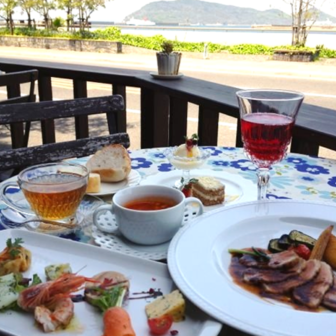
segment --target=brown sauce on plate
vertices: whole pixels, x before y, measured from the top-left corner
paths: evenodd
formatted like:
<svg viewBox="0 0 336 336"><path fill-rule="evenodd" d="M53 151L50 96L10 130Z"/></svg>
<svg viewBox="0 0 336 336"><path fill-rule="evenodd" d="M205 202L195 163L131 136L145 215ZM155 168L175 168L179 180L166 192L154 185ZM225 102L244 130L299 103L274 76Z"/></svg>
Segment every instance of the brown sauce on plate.
<svg viewBox="0 0 336 336"><path fill-rule="evenodd" d="M299 304L294 301L293 300L290 295L277 294L273 294L265 292L261 286L249 284L243 281L243 272L248 268L240 263L239 262L239 256L232 256L231 261L229 268L229 272L233 280L233 282L245 290L258 296L265 299L268 303L273 303L267 299L278 301L287 304L291 306L296 310L312 312L318 312L326 310L325 308L319 307L316 309L309 308L305 306Z"/></svg>

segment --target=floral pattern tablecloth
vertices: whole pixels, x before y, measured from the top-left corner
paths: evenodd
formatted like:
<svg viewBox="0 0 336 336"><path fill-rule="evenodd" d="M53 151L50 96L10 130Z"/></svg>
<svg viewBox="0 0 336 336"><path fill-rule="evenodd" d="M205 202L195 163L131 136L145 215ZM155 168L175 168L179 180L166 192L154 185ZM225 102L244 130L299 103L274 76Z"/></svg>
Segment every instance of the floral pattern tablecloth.
<svg viewBox="0 0 336 336"><path fill-rule="evenodd" d="M271 179L267 194L267 199L289 199L332 202L336 202L336 161L322 158L290 153L283 161L273 166L271 170ZM223 147L202 147L211 151L211 155L207 162L203 165L202 169L210 169L216 171L225 171L231 174L237 174L248 180L252 180L257 188L256 181L256 168L244 155L243 149L239 148ZM163 153L165 148L156 148L131 151L129 152L132 160L132 169L137 170L143 179L154 174L163 174L174 169ZM64 237L85 242L92 242L87 232L79 232ZM75 160L80 163L85 163L86 159L83 158ZM3 224L2 226L0 217L0 229L4 229Z"/></svg>

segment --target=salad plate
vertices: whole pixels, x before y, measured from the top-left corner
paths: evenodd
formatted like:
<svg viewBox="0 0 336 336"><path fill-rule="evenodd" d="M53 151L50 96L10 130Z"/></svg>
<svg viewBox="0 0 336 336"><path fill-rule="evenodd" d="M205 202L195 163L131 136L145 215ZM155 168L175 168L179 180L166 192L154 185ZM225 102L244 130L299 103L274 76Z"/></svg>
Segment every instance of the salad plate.
<svg viewBox="0 0 336 336"><path fill-rule="evenodd" d="M84 276L91 277L103 271L115 271L123 273L130 280L130 292L129 297L136 297L137 293L154 289L160 289L162 293L168 293L176 288L170 276L166 265L106 250L90 245L85 245L66 239L20 230L5 230L0 232L0 246L5 248L7 239L23 238L23 246L30 250L32 254L32 264L30 268L24 275L29 278L36 273L45 281L44 267L57 263L70 263L72 270ZM221 328L221 324L213 320L191 303L187 301L186 317L184 321L173 324L172 329L177 330L179 335L190 336L217 336ZM103 331L103 321L102 314L85 302L76 302L74 324L69 330L58 331L55 335L62 336L81 335L85 336L102 335ZM10 310L0 314L0 334L6 334L20 336L36 336L47 335L34 324L33 314L29 314ZM150 335L144 306L153 299L134 299L127 301L124 307L130 315L133 327L137 335Z"/></svg>
<svg viewBox="0 0 336 336"><path fill-rule="evenodd" d="M253 247L267 248L269 241L293 230L299 230L316 239L324 229L335 222L336 214L336 208L334 204L299 201L278 200L274 201L253 202L235 205L205 214L180 230L174 237L169 247L168 258L169 269L173 279L182 292L196 305L213 317L222 322L253 335L264 336L314 336L319 335L332 336L336 327L335 313L325 309L318 312L313 312L298 310L287 304L257 295L244 289L234 282L229 271L231 256L227 249L239 249ZM206 274L206 278L198 276L202 264L202 273Z"/></svg>
<svg viewBox="0 0 336 336"><path fill-rule="evenodd" d="M170 242L154 245L142 245L136 244L123 237L119 230L114 215L109 211L101 213L97 218L97 222L92 228L92 236L96 244L97 244L103 248L129 255L151 260L161 260L166 259ZM191 222L197 215L197 211L192 205L188 205L185 209L184 213L183 222L181 223L181 227Z"/></svg>
<svg viewBox="0 0 336 336"><path fill-rule="evenodd" d="M210 176L215 178L225 185L225 201L221 204L209 206L204 206L205 211L212 211L227 205L252 201L257 200L257 189L251 180L246 179L241 176L228 173L224 171L216 171L204 169L194 169L191 174L191 178L196 178L200 176ZM173 170L169 172L155 174L143 179L140 183L141 185L156 184L164 185L174 187L175 182L180 178L181 174L180 170Z"/></svg>

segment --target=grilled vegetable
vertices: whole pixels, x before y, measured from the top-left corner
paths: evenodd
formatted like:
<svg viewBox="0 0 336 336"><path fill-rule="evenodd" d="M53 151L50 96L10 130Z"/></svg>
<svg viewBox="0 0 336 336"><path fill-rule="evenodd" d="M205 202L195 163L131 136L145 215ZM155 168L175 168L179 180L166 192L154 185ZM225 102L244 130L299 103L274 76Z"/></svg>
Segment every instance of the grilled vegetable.
<svg viewBox="0 0 336 336"><path fill-rule="evenodd" d="M278 244L281 249L286 250L292 245L292 243L288 234L283 234L278 240Z"/></svg>
<svg viewBox="0 0 336 336"><path fill-rule="evenodd" d="M333 226L329 226L323 231L316 242L309 259L313 259L322 260L324 254L333 230Z"/></svg>
<svg viewBox="0 0 336 336"><path fill-rule="evenodd" d="M323 259L335 270L336 270L336 237L333 235L331 235L328 244L324 253Z"/></svg>
<svg viewBox="0 0 336 336"><path fill-rule="evenodd" d="M293 230L289 233L289 237L292 243L301 244L303 244L307 246L308 248L313 249L316 241L317 240L304 233L297 230Z"/></svg>
<svg viewBox="0 0 336 336"><path fill-rule="evenodd" d="M279 239L271 239L269 242L268 246L268 250L273 253L276 253L284 251L286 249L281 248L279 244Z"/></svg>

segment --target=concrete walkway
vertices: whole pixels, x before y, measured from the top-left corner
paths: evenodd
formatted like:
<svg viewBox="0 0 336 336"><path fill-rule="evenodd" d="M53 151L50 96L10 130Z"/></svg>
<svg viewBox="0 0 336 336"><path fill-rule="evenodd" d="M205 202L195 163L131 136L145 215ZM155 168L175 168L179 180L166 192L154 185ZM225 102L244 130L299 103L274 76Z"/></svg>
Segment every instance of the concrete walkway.
<svg viewBox="0 0 336 336"><path fill-rule="evenodd" d="M262 74L269 76L293 76L303 78L312 78L336 81L336 59L324 59L314 62L292 62L272 61L271 56L249 55L234 55L225 53L215 54L209 54L208 58L204 59L202 53L190 53L184 52L181 64L181 71L223 72L236 73ZM119 67L140 68L156 71L156 64L155 51L146 50L139 48L125 48L125 52L121 54L93 53L89 52L79 52L59 50L23 48L15 47L4 47L0 46L0 57L11 58L22 58L38 60L51 60L55 62L82 64L94 64L98 61L100 65Z"/></svg>

